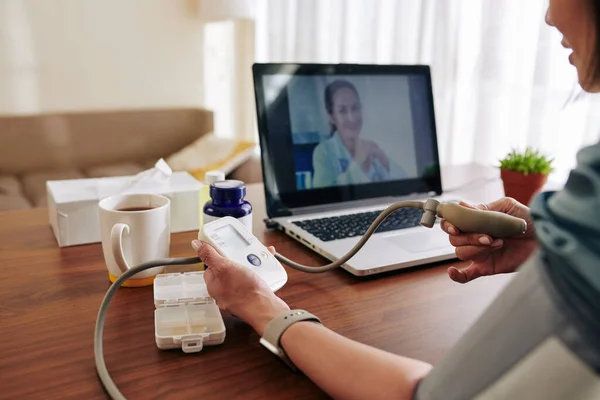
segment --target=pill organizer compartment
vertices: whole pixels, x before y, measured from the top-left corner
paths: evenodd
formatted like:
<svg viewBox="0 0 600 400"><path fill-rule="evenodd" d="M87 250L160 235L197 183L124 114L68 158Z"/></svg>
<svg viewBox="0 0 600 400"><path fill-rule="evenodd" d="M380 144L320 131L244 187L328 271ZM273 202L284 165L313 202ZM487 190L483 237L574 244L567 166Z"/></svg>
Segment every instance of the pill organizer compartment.
<svg viewBox="0 0 600 400"><path fill-rule="evenodd" d="M176 303L207 299L209 298L208 292L204 278L204 272L200 271L194 272L160 274L156 276L153 284L155 307L165 303Z"/></svg>
<svg viewBox="0 0 600 400"><path fill-rule="evenodd" d="M187 273L159 274L154 281L154 298L156 307L155 314L155 335L157 347L161 349L169 349L180 348L187 353L200 352L205 345L217 345L223 343L225 338L225 326L219 308L213 299L209 297L204 280L203 272L189 272Z"/></svg>

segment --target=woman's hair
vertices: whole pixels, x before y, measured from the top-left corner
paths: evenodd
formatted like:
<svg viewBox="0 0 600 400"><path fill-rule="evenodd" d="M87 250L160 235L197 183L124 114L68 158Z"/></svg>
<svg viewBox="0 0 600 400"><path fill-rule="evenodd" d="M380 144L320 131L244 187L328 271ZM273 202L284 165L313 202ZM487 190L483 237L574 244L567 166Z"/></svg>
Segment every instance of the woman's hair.
<svg viewBox="0 0 600 400"><path fill-rule="evenodd" d="M590 5L593 13L594 29L594 37L595 43L594 54L590 57L589 73L590 77L585 77L593 82L590 83L595 83L600 81L600 0L590 0Z"/></svg>
<svg viewBox="0 0 600 400"><path fill-rule="evenodd" d="M324 93L325 106L327 111L330 115L333 115L334 105L333 99L336 92L343 88L352 89L358 98L359 96L358 92L355 86L351 83L345 80L335 80L326 86ZM337 129L334 123L330 123L330 137L334 134Z"/></svg>

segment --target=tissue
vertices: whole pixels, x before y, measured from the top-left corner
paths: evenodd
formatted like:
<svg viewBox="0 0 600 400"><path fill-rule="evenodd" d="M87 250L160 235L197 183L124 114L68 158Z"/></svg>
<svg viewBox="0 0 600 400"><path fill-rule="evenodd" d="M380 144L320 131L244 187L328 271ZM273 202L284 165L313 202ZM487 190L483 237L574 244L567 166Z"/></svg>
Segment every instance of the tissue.
<svg viewBox="0 0 600 400"><path fill-rule="evenodd" d="M96 198L103 199L118 194L141 193L154 193L163 194L173 192L172 180L173 172L167 163L162 158L151 168L143 171L132 177L128 177L125 181L118 182L111 178L98 178L95 189Z"/></svg>
<svg viewBox="0 0 600 400"><path fill-rule="evenodd" d="M171 233L199 230L199 192L204 185L187 172L181 171L173 171L164 160L160 159L153 167L134 176L48 181L46 185L48 201L49 221L58 244L61 247L101 242L98 206L99 201L110 196L135 193L152 193L164 195L170 199Z"/></svg>

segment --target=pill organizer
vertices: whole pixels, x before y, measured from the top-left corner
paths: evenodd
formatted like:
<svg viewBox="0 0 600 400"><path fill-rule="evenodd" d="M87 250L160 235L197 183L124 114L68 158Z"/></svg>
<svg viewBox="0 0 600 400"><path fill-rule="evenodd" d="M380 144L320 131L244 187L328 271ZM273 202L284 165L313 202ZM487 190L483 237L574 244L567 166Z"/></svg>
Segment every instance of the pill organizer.
<svg viewBox="0 0 600 400"><path fill-rule="evenodd" d="M176 273L160 274L156 276L153 284L155 309L155 335L157 347L164 350L180 348L186 353L193 353L201 351L206 345L217 345L223 343L225 338L225 325L219 309L214 300L209 296L204 278L204 272L186 272L184 273Z"/></svg>

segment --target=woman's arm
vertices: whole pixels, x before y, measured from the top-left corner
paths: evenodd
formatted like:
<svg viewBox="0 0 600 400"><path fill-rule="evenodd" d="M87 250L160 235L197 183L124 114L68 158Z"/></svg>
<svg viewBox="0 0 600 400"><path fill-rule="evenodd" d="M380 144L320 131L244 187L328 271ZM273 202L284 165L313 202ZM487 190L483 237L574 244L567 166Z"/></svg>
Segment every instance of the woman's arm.
<svg viewBox="0 0 600 400"><path fill-rule="evenodd" d="M371 181L369 177L358 163L352 158L346 171L339 174L336 181L338 185L356 184L363 183L368 183Z"/></svg>
<svg viewBox="0 0 600 400"><path fill-rule="evenodd" d="M408 175L404 169L392 159L391 158L390 165L390 179L396 180L401 179L405 179L409 176Z"/></svg>
<svg viewBox="0 0 600 400"><path fill-rule="evenodd" d="M333 170L332 172L331 164L327 156L326 151L325 144L321 143L314 148L313 155L313 168L314 172L313 177L313 188L327 187L332 185L336 182L336 178Z"/></svg>
<svg viewBox="0 0 600 400"><path fill-rule="evenodd" d="M353 399L411 399L418 383L432 368L429 364L383 351L357 342L344 337L319 324L304 321L293 324L285 331L281 339L281 345L295 365L307 375L316 384L334 398Z"/></svg>
<svg viewBox="0 0 600 400"><path fill-rule="evenodd" d="M369 182L369 178L364 172L359 164L352 159L348 160L349 164L345 172L339 173L339 169L335 168L335 163L339 160L334 156L334 152L328 150L326 142L318 144L313 153L313 167L314 171L313 180L313 187L317 188L322 187L327 187L335 185L343 185L363 183Z"/></svg>
<svg viewBox="0 0 600 400"><path fill-rule="evenodd" d="M410 399L416 387L417 382L428 373L430 366L426 363L385 352L354 341L339 335L319 324L304 321L295 323L283 333L280 343L294 364L321 388L335 398L354 399L376 399L381 398ZM275 295L264 281L251 269L242 266L222 257L209 245L194 241L193 245L199 256L209 267L204 274L209 294L225 310L247 322L262 336L268 323L279 314L289 310L288 305Z"/></svg>

